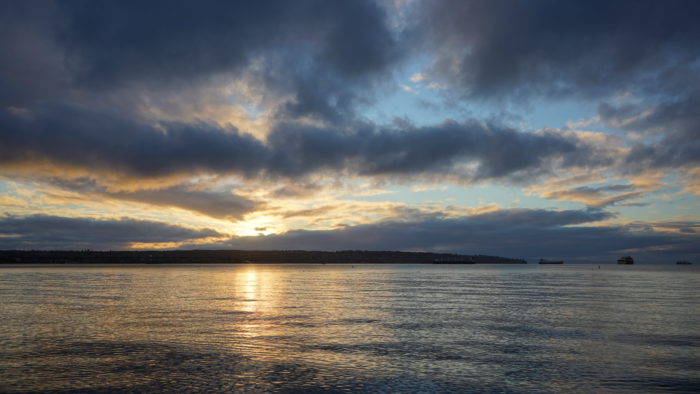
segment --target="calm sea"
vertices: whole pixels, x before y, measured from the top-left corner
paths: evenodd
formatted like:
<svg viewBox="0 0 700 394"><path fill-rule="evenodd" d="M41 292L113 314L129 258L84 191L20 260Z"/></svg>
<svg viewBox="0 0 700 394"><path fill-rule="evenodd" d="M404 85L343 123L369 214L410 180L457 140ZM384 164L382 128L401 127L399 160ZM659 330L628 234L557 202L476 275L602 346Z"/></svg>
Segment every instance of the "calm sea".
<svg viewBox="0 0 700 394"><path fill-rule="evenodd" d="M700 392L700 266L601 265L525 266L340 265L203 266L0 267L0 391L5 392L164 392L277 392L282 391L347 392Z"/></svg>

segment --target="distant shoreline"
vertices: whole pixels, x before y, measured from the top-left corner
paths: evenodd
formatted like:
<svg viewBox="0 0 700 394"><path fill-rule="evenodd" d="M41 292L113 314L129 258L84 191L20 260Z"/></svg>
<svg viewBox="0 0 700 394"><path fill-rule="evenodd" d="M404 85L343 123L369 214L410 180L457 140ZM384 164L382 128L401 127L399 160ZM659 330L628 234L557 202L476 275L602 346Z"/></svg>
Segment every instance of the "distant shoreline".
<svg viewBox="0 0 700 394"><path fill-rule="evenodd" d="M438 262L442 264L447 261L455 261L449 265L487 264L528 264L525 260L494 256L420 252L380 251L357 251L353 250L337 251L273 250L193 250L171 251L47 251L5 250L0 252L0 264L25 265L33 264L52 265L119 264L157 265L162 264L326 264L432 264Z"/></svg>

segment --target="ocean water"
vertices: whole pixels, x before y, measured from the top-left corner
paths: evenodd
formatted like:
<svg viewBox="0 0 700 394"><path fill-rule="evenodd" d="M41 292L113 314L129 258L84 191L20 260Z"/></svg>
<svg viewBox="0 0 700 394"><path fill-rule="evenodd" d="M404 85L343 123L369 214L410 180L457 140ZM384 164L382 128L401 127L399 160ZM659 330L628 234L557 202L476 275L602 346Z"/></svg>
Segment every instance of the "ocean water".
<svg viewBox="0 0 700 394"><path fill-rule="evenodd" d="M528 266L338 265L213 265L183 266L2 267L0 271L0 392L463 392L700 392L700 266L592 265Z"/></svg>

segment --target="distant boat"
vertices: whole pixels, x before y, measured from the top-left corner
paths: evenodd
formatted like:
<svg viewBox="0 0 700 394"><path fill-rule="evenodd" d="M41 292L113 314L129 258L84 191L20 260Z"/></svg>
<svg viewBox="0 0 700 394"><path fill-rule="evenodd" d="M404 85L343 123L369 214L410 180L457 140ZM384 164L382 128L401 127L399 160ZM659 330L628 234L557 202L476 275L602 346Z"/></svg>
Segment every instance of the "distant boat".
<svg viewBox="0 0 700 394"><path fill-rule="evenodd" d="M675 263L678 265L692 265L692 263L687 261L679 261Z"/></svg>
<svg viewBox="0 0 700 394"><path fill-rule="evenodd" d="M549 261L542 259L540 259L538 263L539 264L562 264L565 262L563 261Z"/></svg>
<svg viewBox="0 0 700 394"><path fill-rule="evenodd" d="M630 256L624 256L617 260L617 264L625 265L629 265L634 264L634 261L632 257Z"/></svg>

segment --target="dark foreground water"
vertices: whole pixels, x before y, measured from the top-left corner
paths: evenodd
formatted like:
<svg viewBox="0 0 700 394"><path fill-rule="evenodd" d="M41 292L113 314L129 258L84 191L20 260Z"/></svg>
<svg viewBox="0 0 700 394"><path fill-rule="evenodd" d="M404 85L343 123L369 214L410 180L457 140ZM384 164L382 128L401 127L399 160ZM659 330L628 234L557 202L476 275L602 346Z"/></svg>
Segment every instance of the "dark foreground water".
<svg viewBox="0 0 700 394"><path fill-rule="evenodd" d="M376 266L287 266L243 266L71 267L0 268L0 392L64 391L69 392L121 391L216 392L226 391L257 392L288 391L335 392L700 392L700 267L666 266L565 265L561 266Z"/></svg>

